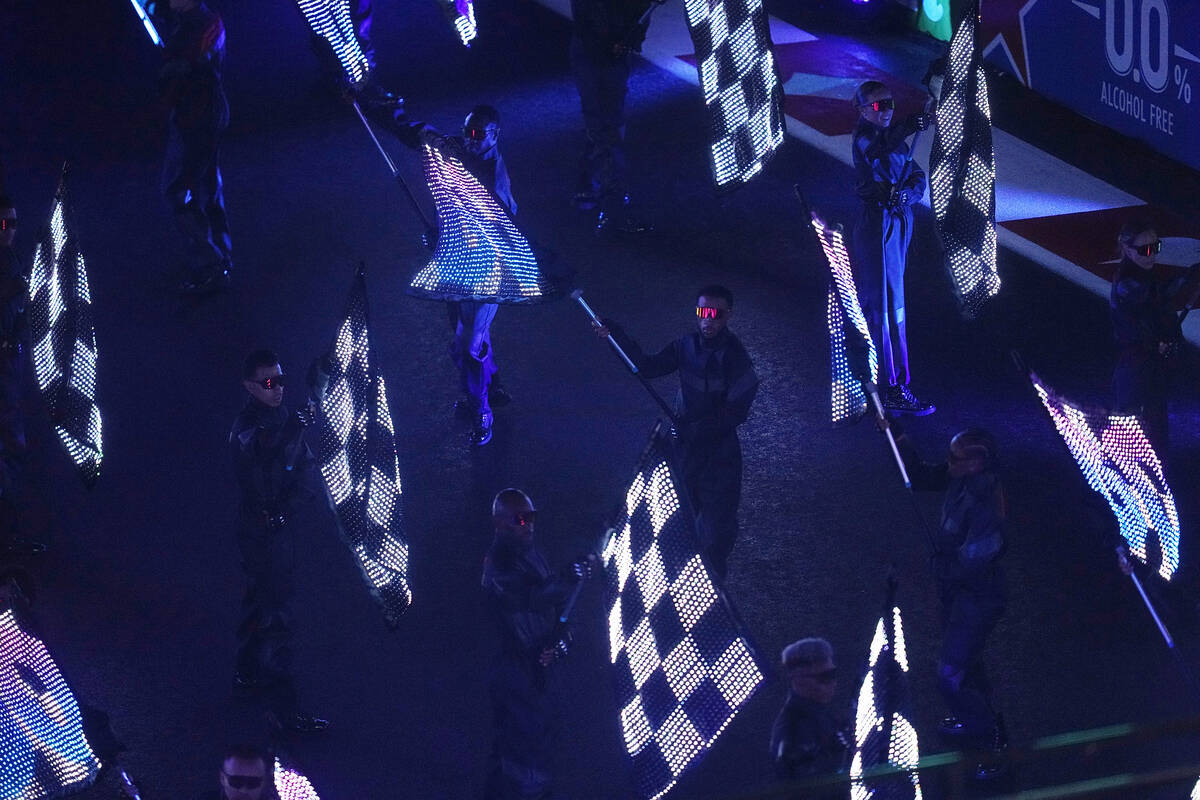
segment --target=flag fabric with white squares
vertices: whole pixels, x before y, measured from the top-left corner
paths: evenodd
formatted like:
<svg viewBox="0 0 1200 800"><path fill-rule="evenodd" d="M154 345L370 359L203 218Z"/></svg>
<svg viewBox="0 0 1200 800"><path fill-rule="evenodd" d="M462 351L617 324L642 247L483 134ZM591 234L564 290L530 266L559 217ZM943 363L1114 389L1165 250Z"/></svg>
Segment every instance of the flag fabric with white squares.
<svg viewBox="0 0 1200 800"><path fill-rule="evenodd" d="M694 47L700 85L710 116L711 163L716 188L736 187L759 173L784 139L783 95L774 60L767 13L761 0L685 0L687 21Z"/></svg>
<svg viewBox="0 0 1200 800"><path fill-rule="evenodd" d="M84 734L79 706L45 644L25 628L16 610L11 607L0 607L0 763L0 796L6 800L41 800L77 792L93 784L101 767Z"/></svg>
<svg viewBox="0 0 1200 800"><path fill-rule="evenodd" d="M977 315L988 299L998 293L1001 284L997 269L995 210L995 163L992 139L992 127L986 77L976 40L977 14L970 11L959 26L950 43L946 72L936 113L937 128L930 161L930 196L949 271L964 315L971 318Z"/></svg>
<svg viewBox="0 0 1200 800"><path fill-rule="evenodd" d="M35 249L29 287L28 321L30 326L35 377L57 435L75 464L85 484L91 489L98 478L103 458L101 413L96 401L97 347L87 269L75 232L68 198L67 177L65 169L53 202L48 228Z"/></svg>
<svg viewBox="0 0 1200 800"><path fill-rule="evenodd" d="M868 403L862 381L876 383L878 379L878 356L858 296L841 224L831 227L813 211L810 218L830 269L831 279L827 294L827 320L830 339L831 387L831 417L834 424L857 421L867 411Z"/></svg>
<svg viewBox="0 0 1200 800"><path fill-rule="evenodd" d="M307 777L293 767L284 765L277 756L274 763L274 783L278 800L320 800L319 795Z"/></svg>
<svg viewBox="0 0 1200 800"><path fill-rule="evenodd" d="M439 0L439 4L442 8L446 17L454 28L464 46L469 47L471 42L477 37L478 31L476 23L473 0Z"/></svg>
<svg viewBox="0 0 1200 800"><path fill-rule="evenodd" d="M407 290L412 296L441 301L469 301L504 304L520 304L542 301L554 295L556 290L551 281L543 274L528 241L488 190L455 158L440 149L424 145L425 175L436 205L439 223L439 236L433 259L413 277Z"/></svg>
<svg viewBox="0 0 1200 800"><path fill-rule="evenodd" d="M1170 580L1179 566L1180 523L1173 495L1165 479L1161 463L1137 416L1124 414L1112 414L1100 409L1091 409L1069 402L1031 373L1030 380L1090 487L1106 500L1116 517L1121 535L1134 555L1141 561L1152 566L1164 580Z"/></svg>
<svg viewBox="0 0 1200 800"><path fill-rule="evenodd" d="M327 42L342 68L345 80L350 84L358 84L366 78L370 70L370 64L357 37L355 25L351 15L350 0L297 0L298 5L312 31Z"/></svg>
<svg viewBox="0 0 1200 800"><path fill-rule="evenodd" d="M621 514L602 553L610 650L620 722L638 794L646 798L662 797L674 786L680 775L702 757L765 679L752 646L699 554L694 518L671 470L668 437L657 427L639 462Z"/></svg>
<svg viewBox="0 0 1200 800"><path fill-rule="evenodd" d="M360 268L351 290L346 312L329 355L329 381L319 405L320 467L343 539L355 554L368 586L390 624L396 624L411 602L408 574L409 553L402 518L402 486L395 436L384 380L372 360L368 306L364 275Z"/></svg>
<svg viewBox="0 0 1200 800"><path fill-rule="evenodd" d="M854 750L850 768L851 800L921 800L922 792L918 773L919 747L917 735L909 719L911 715L907 674L909 670L900 610L894 603L894 587L889 587L889 595L883 616L879 619L871 642L867 670L859 691L855 717ZM880 768L886 769L886 774L868 774Z"/></svg>

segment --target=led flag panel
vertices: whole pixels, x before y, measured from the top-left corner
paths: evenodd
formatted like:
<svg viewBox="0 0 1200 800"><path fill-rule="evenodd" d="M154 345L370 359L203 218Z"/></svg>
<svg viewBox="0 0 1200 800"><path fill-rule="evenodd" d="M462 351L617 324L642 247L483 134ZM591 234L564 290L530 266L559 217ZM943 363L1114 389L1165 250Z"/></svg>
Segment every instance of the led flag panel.
<svg viewBox="0 0 1200 800"><path fill-rule="evenodd" d="M878 379L878 360L876 350L859 300L841 225L830 227L813 211L812 224L826 257L832 277L827 296L827 318L830 337L831 389L832 420L834 424L858 420L868 407L868 401L861 382L867 380L874 384ZM847 328L851 328L852 346L856 357L853 364L847 352ZM861 364L861 354L865 344L866 364Z"/></svg>
<svg viewBox="0 0 1200 800"><path fill-rule="evenodd" d="M360 45L350 11L350 0L297 0L298 5L313 32L328 43L341 66L346 80L351 84L357 84L367 77L369 70L369 62Z"/></svg>
<svg viewBox="0 0 1200 800"><path fill-rule="evenodd" d="M0 797L4 800L38 800L56 797L81 790L94 782L101 765L84 736L78 704L43 642L23 629L14 609L8 608L0 612L0 765Z"/></svg>
<svg viewBox="0 0 1200 800"><path fill-rule="evenodd" d="M1116 516L1120 532L1134 555L1144 563L1151 563L1150 547L1153 540L1158 573L1164 580L1170 580L1179 566L1180 525L1173 496L1164 476L1161 464L1137 417L1133 415L1110 414L1102 410L1091 410L1073 404L1058 395L1031 372L1033 385L1090 487L1105 498Z"/></svg>
<svg viewBox="0 0 1200 800"><path fill-rule="evenodd" d="M906 715L909 704L907 681L908 666L900 610L893 605L878 622L870 647L868 668L858 695L854 735L854 752L850 767L851 800L920 800L922 793L916 767L919 760L918 738ZM866 772L880 768L892 768L902 770L887 775L867 776Z"/></svg>
<svg viewBox="0 0 1200 800"><path fill-rule="evenodd" d="M35 376L56 432L89 489L98 478L103 456L101 415L95 400L97 353L92 307L86 266L69 218L66 178L65 171L56 193L47 231L35 250L29 288L29 319Z"/></svg>
<svg viewBox="0 0 1200 800"><path fill-rule="evenodd" d="M321 470L342 536L358 560L371 593L379 603L389 624L395 625L412 600L408 580L409 547L404 536L401 507L402 493L398 456L384 381L372 364L365 280L361 270L353 281L345 319L339 328L330 357L332 364L327 388L321 401L319 418Z"/></svg>
<svg viewBox="0 0 1200 800"><path fill-rule="evenodd" d="M656 430L638 465L622 513L602 553L605 572L610 651L621 726L640 796L655 799L669 792L683 771L696 762L714 742L764 679L750 643L726 602L718 593L710 573L699 555L694 520L676 485L667 454L669 445Z"/></svg>
<svg viewBox="0 0 1200 800"><path fill-rule="evenodd" d="M967 14L951 41L947 61L947 70L936 110L936 132L931 157L931 201L945 252L946 262L964 315L974 318L988 299L999 292L1000 280L997 271L995 213L995 163L992 142L992 129L986 77L976 42L976 13Z"/></svg>
<svg viewBox="0 0 1200 800"><path fill-rule="evenodd" d="M319 796L309 780L302 774L293 768L284 766L277 757L274 766L274 783L278 800L320 800Z"/></svg>
<svg viewBox="0 0 1200 800"><path fill-rule="evenodd" d="M1198 780L1196 784L1193 788L1190 796L1190 800L1200 800L1200 780Z"/></svg>
<svg viewBox="0 0 1200 800"><path fill-rule="evenodd" d="M711 157L714 179L718 188L735 186L745 182L761 171L783 140L782 92L773 58L767 13L760 0L685 0L687 20L695 51L700 84L710 116Z"/></svg>
<svg viewBox="0 0 1200 800"><path fill-rule="evenodd" d="M542 273L528 242L488 190L456 159L426 144L424 150L426 178L436 205L439 222L439 237L432 261L414 276L407 291L414 296L441 301L469 301L516 304L541 301L554 294L555 289Z"/></svg>
<svg viewBox="0 0 1200 800"><path fill-rule="evenodd" d="M445 14L455 29L463 45L470 47L470 42L477 37L477 29L474 8L472 0L438 0Z"/></svg>
<svg viewBox="0 0 1200 800"><path fill-rule="evenodd" d="M146 10L144 3L140 0L131 0L134 9L145 28L152 41L156 46L163 47L164 44L154 24Z"/></svg>

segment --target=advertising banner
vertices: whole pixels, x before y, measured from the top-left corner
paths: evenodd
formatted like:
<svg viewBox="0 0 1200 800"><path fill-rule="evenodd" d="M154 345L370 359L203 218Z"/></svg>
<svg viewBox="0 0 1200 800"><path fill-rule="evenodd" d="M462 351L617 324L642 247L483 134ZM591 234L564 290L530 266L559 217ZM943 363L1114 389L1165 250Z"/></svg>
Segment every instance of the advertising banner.
<svg viewBox="0 0 1200 800"><path fill-rule="evenodd" d="M980 40L987 61L1015 76L1027 86L1116 131L1141 140L1166 155L1200 171L1200 53L1200 4L1194 0L983 0Z"/></svg>

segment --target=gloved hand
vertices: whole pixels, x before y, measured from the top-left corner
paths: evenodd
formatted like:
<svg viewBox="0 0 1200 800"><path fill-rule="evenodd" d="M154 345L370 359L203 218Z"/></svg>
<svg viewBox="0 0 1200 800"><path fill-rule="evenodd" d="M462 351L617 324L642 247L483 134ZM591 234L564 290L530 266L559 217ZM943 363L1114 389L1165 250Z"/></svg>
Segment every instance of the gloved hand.
<svg viewBox="0 0 1200 800"><path fill-rule="evenodd" d="M935 119L932 114L922 112L913 115L910 119L910 125L917 131L923 131L927 129L934 123Z"/></svg>
<svg viewBox="0 0 1200 800"><path fill-rule="evenodd" d="M894 200L894 206L900 208L909 207L921 197L914 189L908 188L902 188L896 192Z"/></svg>
<svg viewBox="0 0 1200 800"><path fill-rule="evenodd" d="M420 235L420 243L431 252L435 251L439 240L439 231L431 228Z"/></svg>
<svg viewBox="0 0 1200 800"><path fill-rule="evenodd" d="M297 409L295 413L296 419L301 426L306 427L312 424L316 421L316 408L314 404L310 402L308 404Z"/></svg>
<svg viewBox="0 0 1200 800"><path fill-rule="evenodd" d="M266 519L266 525L269 531L277 531L285 527L287 521L284 513L279 513L263 512Z"/></svg>
<svg viewBox="0 0 1200 800"><path fill-rule="evenodd" d="M599 557L594 554L588 554L587 556L574 562L570 566L571 573L576 580L587 580L597 573L600 567L600 562Z"/></svg>

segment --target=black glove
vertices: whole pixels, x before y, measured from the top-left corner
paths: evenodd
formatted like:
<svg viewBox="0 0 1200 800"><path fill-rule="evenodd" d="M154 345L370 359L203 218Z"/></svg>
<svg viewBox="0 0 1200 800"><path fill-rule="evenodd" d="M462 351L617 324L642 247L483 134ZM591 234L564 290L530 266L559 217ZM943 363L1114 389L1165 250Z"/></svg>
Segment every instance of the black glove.
<svg viewBox="0 0 1200 800"><path fill-rule="evenodd" d="M921 195L917 193L914 189L908 188L902 188L897 191L894 196L892 205L896 208L902 208L910 206L919 199Z"/></svg>
<svg viewBox="0 0 1200 800"><path fill-rule="evenodd" d="M910 126L916 131L923 131L927 129L934 123L935 119L932 114L922 112L913 115L910 119Z"/></svg>
<svg viewBox="0 0 1200 800"><path fill-rule="evenodd" d="M440 237L440 234L438 230L431 228L420 234L420 243L431 252L435 251Z"/></svg>
<svg viewBox="0 0 1200 800"><path fill-rule="evenodd" d="M590 554L576 561L570 565L571 575L577 580L586 580L592 577L595 573L598 559L594 554Z"/></svg>
<svg viewBox="0 0 1200 800"><path fill-rule="evenodd" d="M296 410L295 415L297 421L301 426L306 427L312 424L316 421L316 413L315 408L311 405L306 405Z"/></svg>
<svg viewBox="0 0 1200 800"><path fill-rule="evenodd" d="M277 531L285 527L287 521L284 513L277 513L263 512L266 519L266 525L269 531Z"/></svg>

